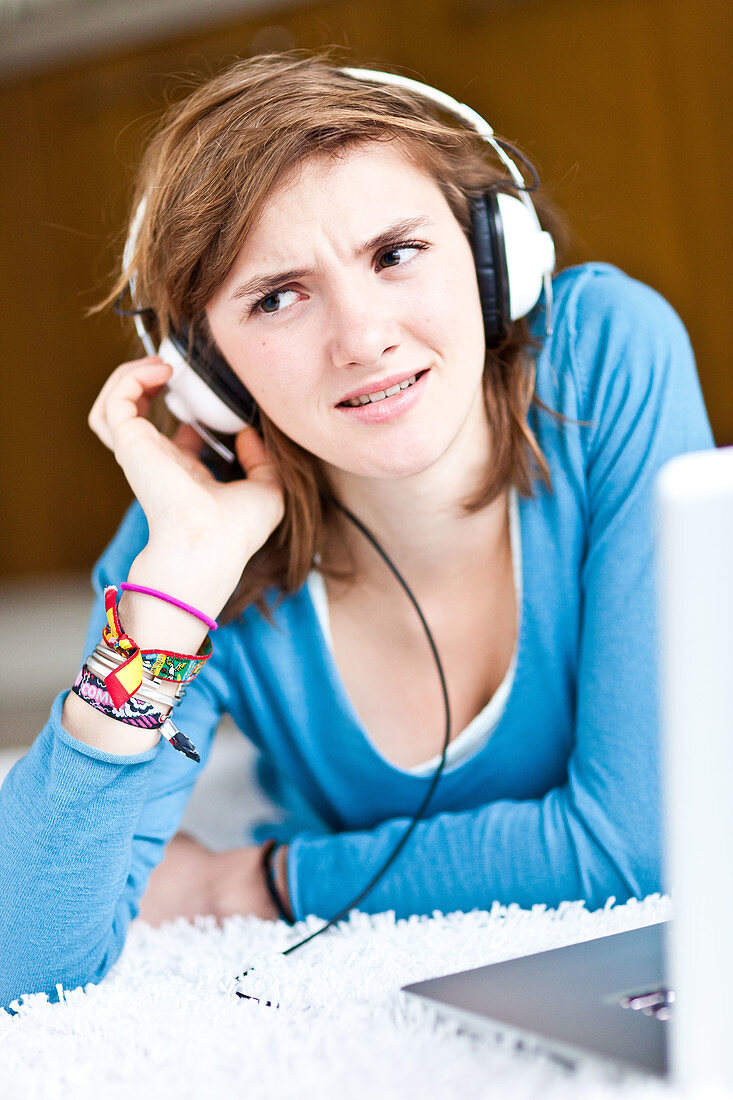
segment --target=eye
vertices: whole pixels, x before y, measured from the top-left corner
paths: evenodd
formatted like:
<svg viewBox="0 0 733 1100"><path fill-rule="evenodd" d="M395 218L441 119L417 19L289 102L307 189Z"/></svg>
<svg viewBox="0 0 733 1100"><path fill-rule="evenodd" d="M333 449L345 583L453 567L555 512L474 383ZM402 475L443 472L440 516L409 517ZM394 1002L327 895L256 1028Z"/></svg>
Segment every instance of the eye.
<svg viewBox="0 0 733 1100"><path fill-rule="evenodd" d="M401 242L380 253L377 262L378 268L383 269L402 266L411 261L419 251L425 250L428 246L422 242Z"/></svg>
<svg viewBox="0 0 733 1100"><path fill-rule="evenodd" d="M252 311L270 314L279 312L291 305L297 298L297 292L293 290L282 289L272 291L254 304Z"/></svg>

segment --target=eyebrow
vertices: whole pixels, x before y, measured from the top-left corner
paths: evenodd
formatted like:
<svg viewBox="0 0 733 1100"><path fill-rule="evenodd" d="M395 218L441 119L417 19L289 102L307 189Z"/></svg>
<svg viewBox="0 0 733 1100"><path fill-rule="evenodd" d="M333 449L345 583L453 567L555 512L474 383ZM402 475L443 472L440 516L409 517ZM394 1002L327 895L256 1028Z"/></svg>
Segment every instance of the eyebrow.
<svg viewBox="0 0 733 1100"><path fill-rule="evenodd" d="M286 283L299 280L312 274L311 269L299 268L270 273L261 273L237 285L228 297L227 301L236 301L265 294L274 287L280 286ZM411 235L419 229L435 225L434 221L426 216L421 216L400 221L392 224L358 248L355 255L359 256L376 251Z"/></svg>

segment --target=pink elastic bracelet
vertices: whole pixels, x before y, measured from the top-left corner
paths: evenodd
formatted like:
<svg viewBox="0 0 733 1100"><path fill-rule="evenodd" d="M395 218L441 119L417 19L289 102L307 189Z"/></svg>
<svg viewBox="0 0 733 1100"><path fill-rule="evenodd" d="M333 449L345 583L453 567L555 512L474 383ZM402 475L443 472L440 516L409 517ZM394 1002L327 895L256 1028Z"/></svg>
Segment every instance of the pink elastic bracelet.
<svg viewBox="0 0 733 1100"><path fill-rule="evenodd" d="M139 585L123 582L120 586L121 590L131 591L151 596L171 604L192 615L207 625L210 631L215 631L218 627L216 621L192 606L176 598L158 590Z"/></svg>

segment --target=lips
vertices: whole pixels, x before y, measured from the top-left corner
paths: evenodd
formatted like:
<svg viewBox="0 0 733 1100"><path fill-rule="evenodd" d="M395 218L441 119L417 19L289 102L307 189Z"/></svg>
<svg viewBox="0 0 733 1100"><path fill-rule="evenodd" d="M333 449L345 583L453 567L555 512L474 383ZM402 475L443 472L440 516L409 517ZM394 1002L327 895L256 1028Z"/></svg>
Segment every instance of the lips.
<svg viewBox="0 0 733 1100"><path fill-rule="evenodd" d="M426 371L420 371L409 374L404 374L396 375L383 379L377 380L371 383L365 383L358 389L351 391L337 403L340 406L348 405L354 399L365 397L371 394L382 393L399 385L403 388L402 384L414 378L420 378Z"/></svg>
<svg viewBox="0 0 733 1100"><path fill-rule="evenodd" d="M339 416L363 427L389 424L400 420L419 404L429 384L430 369L426 369L411 377L415 380L404 388L395 383L396 393L373 401L368 399L363 404L357 397L336 406ZM386 385L386 380L377 384Z"/></svg>

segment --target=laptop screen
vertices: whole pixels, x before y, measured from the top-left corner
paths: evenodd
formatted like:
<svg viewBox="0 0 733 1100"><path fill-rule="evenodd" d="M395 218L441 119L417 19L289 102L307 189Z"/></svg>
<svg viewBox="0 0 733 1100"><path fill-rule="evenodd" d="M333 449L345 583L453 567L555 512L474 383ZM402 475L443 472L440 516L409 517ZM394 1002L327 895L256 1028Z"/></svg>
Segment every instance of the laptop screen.
<svg viewBox="0 0 733 1100"><path fill-rule="evenodd" d="M684 455L669 461L660 473L657 484L659 565L658 583L661 660L661 695L665 753L667 887L674 899L675 933L670 940L668 971L677 998L670 1023L672 1073L685 1085L716 1081L733 1088L730 990L733 980L733 447Z"/></svg>

